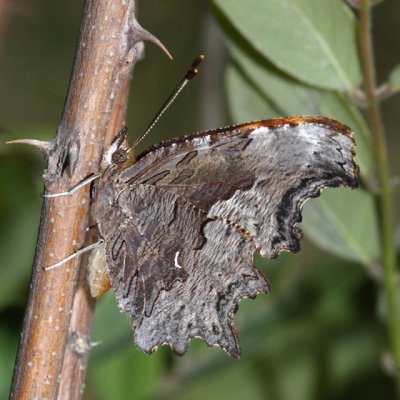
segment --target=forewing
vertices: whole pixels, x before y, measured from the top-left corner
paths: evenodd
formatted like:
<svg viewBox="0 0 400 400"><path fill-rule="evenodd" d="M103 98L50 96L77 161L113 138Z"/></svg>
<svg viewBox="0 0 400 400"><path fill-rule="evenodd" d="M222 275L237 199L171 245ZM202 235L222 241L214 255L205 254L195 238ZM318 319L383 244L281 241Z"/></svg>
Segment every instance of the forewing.
<svg viewBox="0 0 400 400"><path fill-rule="evenodd" d="M245 235L250 236L263 255L273 258L283 249L295 251L299 248L300 231L294 225L301 220L301 207L308 198L316 197L324 187L341 185L356 186L358 169L354 160L354 145L350 129L336 121L321 117L300 117L260 121L242 125L226 130L222 129L198 134L162 144L140 157L138 162L121 174L121 180L127 183L134 181L164 189L168 193L178 195L205 212L211 218L217 217L230 221L243 231Z"/></svg>

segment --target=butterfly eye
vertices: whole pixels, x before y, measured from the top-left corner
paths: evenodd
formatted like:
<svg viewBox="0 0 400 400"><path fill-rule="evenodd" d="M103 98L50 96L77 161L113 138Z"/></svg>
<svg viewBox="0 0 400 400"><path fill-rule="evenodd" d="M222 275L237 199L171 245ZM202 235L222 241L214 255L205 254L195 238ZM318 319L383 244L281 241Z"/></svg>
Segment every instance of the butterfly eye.
<svg viewBox="0 0 400 400"><path fill-rule="evenodd" d="M127 161L128 157L127 153L126 151L122 149L117 149L112 155L111 160L113 164L121 164Z"/></svg>

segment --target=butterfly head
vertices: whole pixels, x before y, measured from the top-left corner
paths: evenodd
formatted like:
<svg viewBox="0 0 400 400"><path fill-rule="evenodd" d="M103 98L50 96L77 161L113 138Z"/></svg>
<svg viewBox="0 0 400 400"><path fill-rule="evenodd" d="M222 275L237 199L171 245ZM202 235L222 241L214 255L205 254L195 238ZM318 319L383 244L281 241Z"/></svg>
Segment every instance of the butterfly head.
<svg viewBox="0 0 400 400"><path fill-rule="evenodd" d="M118 133L110 145L104 153L102 163L102 171L114 165L118 166L122 166L125 168L131 165L136 161L134 153L127 140L127 128L125 127Z"/></svg>

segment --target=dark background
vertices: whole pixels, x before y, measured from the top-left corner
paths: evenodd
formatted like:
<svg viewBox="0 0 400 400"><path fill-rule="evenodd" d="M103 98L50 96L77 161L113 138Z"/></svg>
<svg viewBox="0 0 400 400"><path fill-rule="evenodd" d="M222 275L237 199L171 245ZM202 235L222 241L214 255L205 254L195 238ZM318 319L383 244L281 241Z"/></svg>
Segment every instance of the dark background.
<svg viewBox="0 0 400 400"><path fill-rule="evenodd" d="M96 310L94 340L103 342L91 353L86 394L86 399L153 398L196 399L204 398L235 399L308 399L393 398L392 384L382 368L385 358L385 330L379 311L383 295L360 265L347 262L321 251L305 238L301 253L294 255L283 254L278 260L261 264L272 283L272 295L242 302L236 321L241 336L242 360L235 362L218 349L209 349L197 340L190 345L189 354L181 359L164 348L151 356L142 355L131 343L130 325L126 316L119 313L110 294L101 299ZM0 398L5 398L8 393L27 293L41 206L43 160L39 152L26 146L4 146L4 141L17 138L49 139L54 136L62 111L72 65L83 5L81 1L10 1L9 12L0 31L0 303ZM175 58L172 62L154 45L146 43L146 59L137 65L133 79L130 105L126 122L132 139L145 129L168 94L181 78L194 57L203 52L208 59L201 66L201 74L192 82L141 146L141 150L163 139L231 123L224 88L224 68L229 56L209 3L201 0L147 0L139 3L139 21L166 45ZM375 43L379 82L384 81L399 59L398 40L400 21L400 2L386 0L375 9ZM383 102L384 122L389 133L390 151L394 171L399 169L399 95Z"/></svg>

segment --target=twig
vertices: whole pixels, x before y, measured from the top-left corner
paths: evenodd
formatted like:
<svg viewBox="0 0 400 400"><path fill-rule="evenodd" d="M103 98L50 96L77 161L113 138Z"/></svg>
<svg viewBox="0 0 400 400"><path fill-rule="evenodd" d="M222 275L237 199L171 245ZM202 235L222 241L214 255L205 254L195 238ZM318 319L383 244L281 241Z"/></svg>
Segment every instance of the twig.
<svg viewBox="0 0 400 400"><path fill-rule="evenodd" d="M364 83L368 106L368 115L373 136L374 146L380 187L379 204L381 236L384 271L384 281L386 293L387 313L390 342L395 362L395 377L397 384L397 390L400 398L400 333L398 317L399 313L397 308L395 295L396 285L395 281L396 259L394 240L393 211L392 198L392 189L390 180L389 163L386 141L379 108L378 101L376 97L376 84L372 46L371 29L371 0L361 0L360 13L360 34L362 62L364 71Z"/></svg>
<svg viewBox="0 0 400 400"><path fill-rule="evenodd" d="M62 400L81 399L85 384L89 353L92 347L91 339L91 334L95 300L90 295L87 279L87 262L88 256L82 258L80 273L77 290L75 294L68 337L69 339L66 348L59 390L57 400ZM121 86L115 101L106 137L106 142L109 143L116 132L118 132L124 124L125 115L128 103L130 75Z"/></svg>
<svg viewBox="0 0 400 400"><path fill-rule="evenodd" d="M86 263L88 259L87 253L82 259L77 288L74 299L66 349L64 357L57 399L74 400L81 398L84 390L89 354L91 347L91 331L95 305L95 299L91 297L87 283L86 270Z"/></svg>
<svg viewBox="0 0 400 400"><path fill-rule="evenodd" d="M140 42L146 39L158 41L138 25L134 17L135 1L86 0L76 57L62 119L55 139L51 142L47 154L47 168L44 174L46 193L57 193L72 187L89 175L97 172L102 148L115 98L121 84L129 74L136 59ZM70 196L44 199L40 228L27 305L10 397L14 399L54 399L57 395L67 338L73 299L78 276L77 259L71 260L59 269L44 272L44 268L72 253L83 245L89 205L88 188L85 187Z"/></svg>

